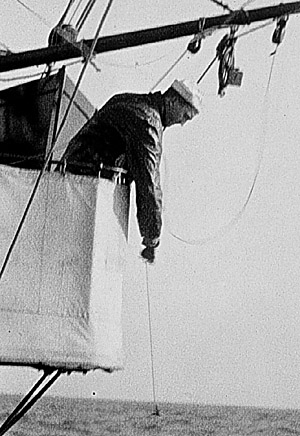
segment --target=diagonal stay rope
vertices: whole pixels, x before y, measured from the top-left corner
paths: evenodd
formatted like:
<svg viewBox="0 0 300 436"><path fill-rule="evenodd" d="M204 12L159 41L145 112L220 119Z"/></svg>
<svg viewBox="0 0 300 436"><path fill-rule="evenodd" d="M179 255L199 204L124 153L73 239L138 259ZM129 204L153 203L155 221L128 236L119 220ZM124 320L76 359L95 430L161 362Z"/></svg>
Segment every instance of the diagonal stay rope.
<svg viewBox="0 0 300 436"><path fill-rule="evenodd" d="M92 45L88 54L86 58L68 105L65 113L57 133L55 136L45 160L44 164L37 178L30 196L21 219L9 248L6 255L0 271L0 280L1 280L6 269L9 260L24 224L37 192L41 180L47 168L58 139L61 133L66 121L78 90L88 65L95 49L96 43L105 20L111 7L114 0L109 0L108 4L101 19L98 27L95 34Z"/></svg>

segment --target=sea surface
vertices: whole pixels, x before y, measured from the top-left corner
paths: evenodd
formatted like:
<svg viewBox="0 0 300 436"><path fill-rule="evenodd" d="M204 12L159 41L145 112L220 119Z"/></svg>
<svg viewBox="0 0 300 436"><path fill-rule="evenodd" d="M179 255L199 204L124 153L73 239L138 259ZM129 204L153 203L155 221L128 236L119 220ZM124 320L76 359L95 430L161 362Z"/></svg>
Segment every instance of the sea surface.
<svg viewBox="0 0 300 436"><path fill-rule="evenodd" d="M175 404L165 403L159 404L160 416L152 415L154 409L152 403L117 401L94 399L81 399L54 397L45 397L40 400L7 434L13 436L110 436L114 435L131 436L157 435L164 436L214 436L237 436L256 435L263 436L300 435L300 410L291 410L263 409L248 407L217 406L184 404ZM17 403L19 396L0 395L0 419L2 423Z"/></svg>

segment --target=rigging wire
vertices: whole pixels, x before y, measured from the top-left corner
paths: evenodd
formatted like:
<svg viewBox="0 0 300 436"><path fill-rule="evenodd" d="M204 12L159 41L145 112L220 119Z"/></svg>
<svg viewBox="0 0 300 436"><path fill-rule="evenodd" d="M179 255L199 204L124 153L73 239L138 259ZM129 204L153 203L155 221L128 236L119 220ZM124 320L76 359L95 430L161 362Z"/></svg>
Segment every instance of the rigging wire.
<svg viewBox="0 0 300 436"><path fill-rule="evenodd" d="M6 255L4 261L0 270L0 280L1 280L6 269L6 267L24 224L26 218L30 209L37 192L41 180L47 168L49 163L58 139L61 133L66 121L83 77L87 67L95 49L96 43L101 30L105 20L112 5L114 0L109 0L108 4L101 19L98 27L95 34L92 45L90 49L89 53L86 58L82 69L67 107L63 118L60 125L57 133L54 138L46 158L43 166L39 173L26 206L24 212Z"/></svg>
<svg viewBox="0 0 300 436"><path fill-rule="evenodd" d="M188 52L188 51L186 48L184 51L175 61L161 77L152 87L150 90L151 93L161 82L162 82L175 67L184 57Z"/></svg>
<svg viewBox="0 0 300 436"><path fill-rule="evenodd" d="M153 400L154 410L153 415L159 416L160 415L158 406L156 400L155 376L154 363L153 342L152 328L151 315L151 309L150 298L149 285L148 264L149 263L145 262L146 274L146 283L147 297L148 319L149 332L150 352L151 364L152 386Z"/></svg>
<svg viewBox="0 0 300 436"><path fill-rule="evenodd" d="M42 22L45 26L50 27L51 27L51 24L42 16L33 9L26 5L23 1L19 0L14 0L21 5L28 11Z"/></svg>

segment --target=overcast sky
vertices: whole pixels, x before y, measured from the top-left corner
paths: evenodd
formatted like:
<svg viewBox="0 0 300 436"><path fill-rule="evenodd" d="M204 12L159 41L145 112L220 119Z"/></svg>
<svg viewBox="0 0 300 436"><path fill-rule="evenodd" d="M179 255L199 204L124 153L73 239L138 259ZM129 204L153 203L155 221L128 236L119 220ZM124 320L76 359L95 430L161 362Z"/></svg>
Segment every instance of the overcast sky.
<svg viewBox="0 0 300 436"><path fill-rule="evenodd" d="M298 16L291 16L284 41L278 49L268 95L266 91L274 47L271 41L274 25L238 40L236 47L236 64L244 73L242 88L228 88L224 99L217 96L217 64L213 67L200 86L203 96L203 109L200 115L184 127L173 127L165 132L164 157L162 167L165 209L163 236L155 265L149 268L149 284L151 296L157 401L197 402L278 407L300 407L300 299L299 292L300 272L300 154L299 91L300 75L299 42L300 34ZM152 400L145 266L139 257L140 244L133 203L130 221L129 255L124 282L124 338L125 370L108 376L98 371L86 376L76 375L61 378L51 390L51 394L71 395L143 400ZM80 88L95 107L100 107L113 93L125 91L147 92L185 49L190 38L181 39L97 56L96 61L101 73L90 67ZM145 0L141 3L130 0L115 0L101 35L134 30L196 19L201 16L219 15L224 12L208 0ZM14 0L1 0L1 41L13 51L22 51L45 46L51 27L56 24L67 2L62 0L24 0L25 4L32 8L49 23L49 27ZM219 31L203 42L200 54L185 57L157 89L165 90L175 78L196 80L214 56L216 47L225 31ZM1 385L4 391L24 392L38 375L34 370L3 368L0 372ZM92 38L106 3L100 0L80 37ZM244 213L234 225L227 226L242 208L248 195L262 151L263 157L254 191ZM0 75L0 79L35 73L41 70L36 68ZM68 73L75 82L80 70L78 65L67 68ZM273 0L267 1L256 0L248 8L277 4ZM170 233L200 243L193 245L177 241ZM242 6L240 1L230 1L233 8ZM2 89L13 84L0 81Z"/></svg>

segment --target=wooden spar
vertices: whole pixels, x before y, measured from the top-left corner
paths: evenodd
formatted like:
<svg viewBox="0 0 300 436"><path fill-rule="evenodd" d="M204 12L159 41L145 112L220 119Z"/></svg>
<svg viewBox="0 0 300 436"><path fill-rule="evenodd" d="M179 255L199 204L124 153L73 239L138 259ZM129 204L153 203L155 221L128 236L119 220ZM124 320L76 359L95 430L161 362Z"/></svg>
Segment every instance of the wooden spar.
<svg viewBox="0 0 300 436"><path fill-rule="evenodd" d="M120 34L102 37L98 39L95 49L96 54L152 43L164 41L197 34L199 31L199 19L192 21L186 22L154 28L147 29ZM0 57L0 72L8 71L65 60L82 56L81 43L90 48L92 44L92 40L88 39L78 43L53 46L24 52L10 54ZM243 25L275 18L287 14L295 14L300 12L300 1L245 11L241 10L230 14L205 18L203 30L216 27L235 25Z"/></svg>

